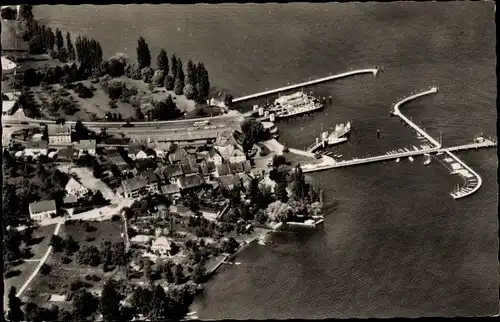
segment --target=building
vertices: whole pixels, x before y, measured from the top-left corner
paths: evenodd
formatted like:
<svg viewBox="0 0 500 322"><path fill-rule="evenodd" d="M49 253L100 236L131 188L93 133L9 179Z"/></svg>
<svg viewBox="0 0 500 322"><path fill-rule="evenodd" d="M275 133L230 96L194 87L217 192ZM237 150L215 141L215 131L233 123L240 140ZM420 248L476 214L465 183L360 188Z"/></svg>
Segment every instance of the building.
<svg viewBox="0 0 500 322"><path fill-rule="evenodd" d="M74 195L68 195L63 198L63 200L64 206L67 207L71 206L77 203L78 202L78 198Z"/></svg>
<svg viewBox="0 0 500 322"><path fill-rule="evenodd" d="M149 243L153 238L153 236L147 235L137 235L133 237L130 240L131 243L143 245L148 245Z"/></svg>
<svg viewBox="0 0 500 322"><path fill-rule="evenodd" d="M123 173L127 173L129 171L130 167L120 154L120 153L116 151L117 152L111 152L108 156L109 162L113 165L117 167L119 171Z"/></svg>
<svg viewBox="0 0 500 322"><path fill-rule="evenodd" d="M182 170L185 175L194 174L194 173L198 173L199 171L197 164L195 163L189 162L191 163L186 162L185 163L181 163Z"/></svg>
<svg viewBox="0 0 500 322"><path fill-rule="evenodd" d="M183 159L183 157L182 150L178 149L173 153L169 153L168 158L171 164L173 164L180 163Z"/></svg>
<svg viewBox="0 0 500 322"><path fill-rule="evenodd" d="M171 151L173 144L170 142L156 142L154 146L154 151L155 151L157 156L160 157L164 157L168 155L169 151Z"/></svg>
<svg viewBox="0 0 500 322"><path fill-rule="evenodd" d="M218 179L220 186L227 190L230 190L237 187L241 187L241 181L239 175L228 174L227 175L221 176Z"/></svg>
<svg viewBox="0 0 500 322"><path fill-rule="evenodd" d="M242 172L244 173L238 173L238 175L242 184L242 185L246 191L249 191L251 187L252 179L246 172Z"/></svg>
<svg viewBox="0 0 500 322"><path fill-rule="evenodd" d="M135 160L137 154L142 151L142 149L138 147L134 147L128 147L126 150L126 152L129 158L133 160Z"/></svg>
<svg viewBox="0 0 500 322"><path fill-rule="evenodd" d="M51 145L71 145L71 126L66 124L48 124L47 127L49 143Z"/></svg>
<svg viewBox="0 0 500 322"><path fill-rule="evenodd" d="M171 246L171 241L169 240L165 237L159 237L152 243L151 250L152 252L157 254L161 256L167 256L170 254Z"/></svg>
<svg viewBox="0 0 500 322"><path fill-rule="evenodd" d="M79 156L84 155L82 154L87 153L90 155L95 156L96 152L96 140L80 140L79 142L75 142L73 146L74 146L75 149L79 151Z"/></svg>
<svg viewBox="0 0 500 322"><path fill-rule="evenodd" d="M178 178L177 183L179 187L181 190L185 190L198 187L204 184L205 182L203 175L199 174L194 174L186 176L185 176Z"/></svg>
<svg viewBox="0 0 500 322"><path fill-rule="evenodd" d="M46 141L28 141L25 143L25 147L23 155L27 157L30 156L34 158L36 158L41 155L47 155L48 153L48 146Z"/></svg>
<svg viewBox="0 0 500 322"><path fill-rule="evenodd" d="M229 158L229 162L234 163L244 162L247 160L244 152L238 149L234 149L230 154Z"/></svg>
<svg viewBox="0 0 500 322"><path fill-rule="evenodd" d="M135 157L136 160L141 160L148 159L148 155L146 151L142 150L138 152Z"/></svg>
<svg viewBox="0 0 500 322"><path fill-rule="evenodd" d="M160 165L162 166L158 166L154 171L154 173L158 178L160 183L166 182L165 181L166 179L164 173L166 170L166 166Z"/></svg>
<svg viewBox="0 0 500 322"><path fill-rule="evenodd" d="M222 156L219 153L215 148L213 148L208 151L208 156L207 161L213 162L215 165L219 165L222 164L223 160Z"/></svg>
<svg viewBox="0 0 500 322"><path fill-rule="evenodd" d="M164 195L169 196L172 198L176 199L181 197L180 190L179 186L176 184L169 184L161 186L161 191Z"/></svg>
<svg viewBox="0 0 500 322"><path fill-rule="evenodd" d="M78 199L83 197L88 193L88 189L85 187L80 183L73 178L70 178L68 182L65 187L65 191L66 191L68 196L72 195L78 198Z"/></svg>
<svg viewBox="0 0 500 322"><path fill-rule="evenodd" d="M180 164L169 164L171 165L167 165L166 170L164 173L166 177L171 183L176 182L176 181L179 177L183 176L183 172L182 168Z"/></svg>
<svg viewBox="0 0 500 322"><path fill-rule="evenodd" d="M55 200L45 200L38 202L32 203L29 205L30 217L34 220L38 221L52 218L52 216L56 215L57 211Z"/></svg>
<svg viewBox="0 0 500 322"><path fill-rule="evenodd" d="M241 162L237 162L239 163L229 163L231 169L231 173L234 174L243 173L244 171L243 163Z"/></svg>
<svg viewBox="0 0 500 322"><path fill-rule="evenodd" d="M227 175L232 173L232 170L230 164L225 162L225 163L220 164L215 166L215 177L219 177Z"/></svg>
<svg viewBox="0 0 500 322"><path fill-rule="evenodd" d="M141 175L141 177L145 180L146 184L146 190L150 192L158 193L159 191L159 180L155 173L151 171L144 171Z"/></svg>
<svg viewBox="0 0 500 322"><path fill-rule="evenodd" d="M137 176L130 179L124 180L122 182L121 189L122 187L120 194L121 194L126 198L134 198L147 191L146 187L147 183L144 178L141 177L143 176Z"/></svg>
<svg viewBox="0 0 500 322"><path fill-rule="evenodd" d="M78 158L78 151L73 148L62 148L57 151L57 159L61 161L72 161Z"/></svg>

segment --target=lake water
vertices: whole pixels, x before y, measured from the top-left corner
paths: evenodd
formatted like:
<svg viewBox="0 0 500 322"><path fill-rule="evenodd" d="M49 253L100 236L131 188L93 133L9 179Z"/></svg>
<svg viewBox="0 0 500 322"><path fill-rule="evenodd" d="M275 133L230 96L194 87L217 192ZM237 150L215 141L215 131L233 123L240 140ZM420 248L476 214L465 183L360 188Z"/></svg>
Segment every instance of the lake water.
<svg viewBox="0 0 500 322"><path fill-rule="evenodd" d="M211 5L47 6L36 7L35 16L51 26L100 40L106 57L122 51L134 58L138 36L144 36L155 58L161 46L184 60L203 61L210 74L211 84L218 89L228 89L237 96L353 69L383 66L385 72L376 76L361 75L305 89L319 96L332 96L333 103L312 116L280 123L281 140L298 149L310 145L319 132L351 119L356 130L347 143L336 149L346 157L383 154L387 151L410 146L418 142L413 132L389 114L390 107L398 99L431 86L439 86L439 92L403 105L402 111L436 138L442 133L444 145L466 144L482 132L496 137L496 74L494 3L438 2L373 3L258 5ZM283 318L461 316L489 315L498 313L497 160L495 148L457 154L485 180L480 190L470 197L455 201L449 194L461 179L453 176L437 161L423 167L422 160L379 163L317 173L310 176L325 188L327 217L322 228L297 235L288 233L276 234L273 239L281 246L272 249L255 244L238 256L239 266L223 266L193 307L200 318L213 319ZM240 107L246 109L257 102L249 102Z"/></svg>

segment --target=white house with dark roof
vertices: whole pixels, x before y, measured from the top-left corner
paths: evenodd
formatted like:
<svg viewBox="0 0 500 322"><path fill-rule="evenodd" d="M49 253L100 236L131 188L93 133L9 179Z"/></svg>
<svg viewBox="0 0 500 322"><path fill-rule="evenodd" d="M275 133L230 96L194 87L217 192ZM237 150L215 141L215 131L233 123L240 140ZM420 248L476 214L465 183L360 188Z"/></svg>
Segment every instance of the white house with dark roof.
<svg viewBox="0 0 500 322"><path fill-rule="evenodd" d="M29 207L30 217L34 220L38 221L42 220L49 219L54 215L56 215L57 211L55 200L46 200L37 202L33 203L30 203Z"/></svg>
<svg viewBox="0 0 500 322"><path fill-rule="evenodd" d="M140 176L137 176L130 179L124 180L122 182L121 188L121 192L118 193L121 194L126 198L134 198L138 196L142 193L146 191L147 181L146 183L145 179Z"/></svg>
<svg viewBox="0 0 500 322"><path fill-rule="evenodd" d="M49 143L51 145L71 145L71 126L67 124L48 124L47 127Z"/></svg>
<svg viewBox="0 0 500 322"><path fill-rule="evenodd" d="M208 152L208 156L207 161L213 162L215 165L219 165L222 164L223 160L222 156L219 153L216 148L211 148Z"/></svg>
<svg viewBox="0 0 500 322"><path fill-rule="evenodd" d="M73 195L78 198L82 198L83 197L87 194L89 190L76 180L74 178L70 178L68 182L65 187L65 191L67 192L67 195Z"/></svg>

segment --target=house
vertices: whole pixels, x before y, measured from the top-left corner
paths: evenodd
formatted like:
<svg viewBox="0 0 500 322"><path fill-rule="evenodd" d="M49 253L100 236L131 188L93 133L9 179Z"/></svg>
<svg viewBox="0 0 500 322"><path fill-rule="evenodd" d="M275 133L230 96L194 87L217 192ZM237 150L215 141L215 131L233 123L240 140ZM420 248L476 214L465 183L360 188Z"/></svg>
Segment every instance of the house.
<svg viewBox="0 0 500 322"><path fill-rule="evenodd" d="M71 161L76 159L77 157L78 159L78 151L73 148L62 148L57 151L57 159L61 161Z"/></svg>
<svg viewBox="0 0 500 322"><path fill-rule="evenodd" d="M229 158L229 162L234 163L245 162L246 160L246 156L244 152L238 149L234 149L230 154Z"/></svg>
<svg viewBox="0 0 500 322"><path fill-rule="evenodd" d="M141 177L145 180L146 184L146 189L150 192L159 192L159 180L155 173L151 171L144 171L141 175Z"/></svg>
<svg viewBox="0 0 500 322"><path fill-rule="evenodd" d="M141 160L148 159L148 155L146 151L142 150L138 152L135 157L136 160Z"/></svg>
<svg viewBox="0 0 500 322"><path fill-rule="evenodd" d="M217 146L215 147L224 161L229 162L232 153L235 149L236 148L232 145L227 145L225 146Z"/></svg>
<svg viewBox="0 0 500 322"><path fill-rule="evenodd" d="M127 173L129 170L129 166L125 160L123 158L120 153L116 152L113 152L108 155L109 160L111 164L117 167L119 171L123 173Z"/></svg>
<svg viewBox="0 0 500 322"><path fill-rule="evenodd" d="M137 235L131 238L130 237L130 242L135 244L148 245L149 243L153 238L153 236L147 235Z"/></svg>
<svg viewBox="0 0 500 322"><path fill-rule="evenodd" d="M200 163L204 161L208 161L209 155L209 151L202 151L200 152L196 152L196 159L197 163Z"/></svg>
<svg viewBox="0 0 500 322"><path fill-rule="evenodd" d="M163 157L167 155L170 150L171 152L171 150L173 146L171 142L156 142L154 146L154 150L156 153L158 157Z"/></svg>
<svg viewBox="0 0 500 322"><path fill-rule="evenodd" d="M74 144L74 148L78 150L79 150L79 155L86 153L93 156L96 154L96 140L80 140L79 142L75 142Z"/></svg>
<svg viewBox="0 0 500 322"><path fill-rule="evenodd" d="M41 141L43 137L43 134L41 133L37 133L33 135L32 140L35 141Z"/></svg>
<svg viewBox="0 0 500 322"><path fill-rule="evenodd" d="M138 196L142 193L146 191L147 182L145 180L142 176L137 176L130 179L124 180L122 182L121 189L122 187L121 194L126 198L134 198Z"/></svg>
<svg viewBox="0 0 500 322"><path fill-rule="evenodd" d="M256 168L252 168L250 172L250 176L257 179L264 177L265 174L263 169Z"/></svg>
<svg viewBox="0 0 500 322"><path fill-rule="evenodd" d="M78 199L83 197L88 193L88 189L85 187L80 183L73 178L70 178L68 182L65 187L65 191L66 191L68 196L72 195L78 198Z"/></svg>
<svg viewBox="0 0 500 322"><path fill-rule="evenodd" d="M201 186L206 182L201 174L191 174L193 175L189 175L181 177L177 180L177 183L180 189L183 190L189 189Z"/></svg>
<svg viewBox="0 0 500 322"><path fill-rule="evenodd" d="M57 211L55 200L45 200L39 202L31 203L29 204L29 208L30 216L33 220L37 220L38 221L52 218L53 215L56 215Z"/></svg>
<svg viewBox="0 0 500 322"><path fill-rule="evenodd" d="M159 166L154 170L154 174L157 176L160 183L165 182L166 179L164 173L166 171L166 167L164 166Z"/></svg>
<svg viewBox="0 0 500 322"><path fill-rule="evenodd" d="M152 243L151 250L152 252L157 254L161 256L168 256L170 252L171 248L171 241L170 241L165 237L159 237Z"/></svg>
<svg viewBox="0 0 500 322"><path fill-rule="evenodd" d="M239 176L237 175L229 174L219 177L218 180L219 182L222 187L227 190L230 190L237 187L241 187L241 181Z"/></svg>
<svg viewBox="0 0 500 322"><path fill-rule="evenodd" d="M239 141L235 139L234 131L230 130L226 130L228 131L224 131L221 135L219 135L215 141L214 145L219 146L226 146L230 145L232 146L236 145L238 148L242 149L242 148Z"/></svg>
<svg viewBox="0 0 500 322"><path fill-rule="evenodd" d="M238 173L238 175L242 184L246 191L249 191L251 187L252 179L247 173L243 172L244 173Z"/></svg>
<svg viewBox="0 0 500 322"><path fill-rule="evenodd" d="M249 160L245 160L247 161L243 162L243 166L244 172L249 173L252 171L252 166L250 161Z"/></svg>
<svg viewBox="0 0 500 322"><path fill-rule="evenodd" d="M199 170L196 163L192 163L184 162L186 163L181 163L182 170L185 175L187 175L197 173L199 172Z"/></svg>
<svg viewBox="0 0 500 322"><path fill-rule="evenodd" d="M183 155L182 150L178 149L173 153L170 153L168 156L168 158L171 164L175 164L181 162L183 159Z"/></svg>
<svg viewBox="0 0 500 322"><path fill-rule="evenodd" d="M223 160L222 156L219 153L215 148L213 148L208 151L208 156L207 161L213 162L215 165L219 165L222 164Z"/></svg>
<svg viewBox="0 0 500 322"><path fill-rule="evenodd" d="M71 206L77 203L78 202L78 198L74 195L67 195L69 196L65 196L63 199L64 206Z"/></svg>
<svg viewBox="0 0 500 322"><path fill-rule="evenodd" d="M137 154L143 150L139 147L135 146L131 146L127 148L126 149L126 153L130 159L135 160Z"/></svg>
<svg viewBox="0 0 500 322"><path fill-rule="evenodd" d="M47 127L49 143L51 145L71 145L71 126L67 124L48 124Z"/></svg>
<svg viewBox="0 0 500 322"><path fill-rule="evenodd" d="M180 164L169 164L171 165L167 165L165 173L165 175L169 180L171 183L176 182L176 181L179 177L183 176L183 172L182 168Z"/></svg>
<svg viewBox="0 0 500 322"><path fill-rule="evenodd" d="M229 163L223 163L219 165L216 165L215 173L215 177L218 177L230 174L233 172Z"/></svg>
<svg viewBox="0 0 500 322"><path fill-rule="evenodd" d="M231 169L231 173L236 174L244 172L244 170L243 163L239 162L237 163L229 163Z"/></svg>
<svg viewBox="0 0 500 322"><path fill-rule="evenodd" d="M179 186L176 184L168 184L166 185L162 185L161 187L161 191L164 195L169 196L175 199L181 197L180 190Z"/></svg>
<svg viewBox="0 0 500 322"><path fill-rule="evenodd" d="M47 155L48 151L48 146L46 141L27 141L25 144L24 156L30 156L36 158L41 155Z"/></svg>

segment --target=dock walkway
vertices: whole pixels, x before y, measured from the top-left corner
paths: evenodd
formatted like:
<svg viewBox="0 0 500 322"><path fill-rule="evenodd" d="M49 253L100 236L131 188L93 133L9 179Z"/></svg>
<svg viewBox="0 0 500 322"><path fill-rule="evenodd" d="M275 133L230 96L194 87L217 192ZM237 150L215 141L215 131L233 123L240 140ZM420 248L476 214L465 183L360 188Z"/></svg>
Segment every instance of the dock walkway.
<svg viewBox="0 0 500 322"><path fill-rule="evenodd" d="M231 102L236 103L259 97L273 94L297 88L316 84L336 79L350 76L358 74L372 73L375 77L378 72L378 68L367 68L369 69L354 70L347 72L326 77L316 79L305 82L299 83L270 90L260 92L253 94L235 98Z"/></svg>

